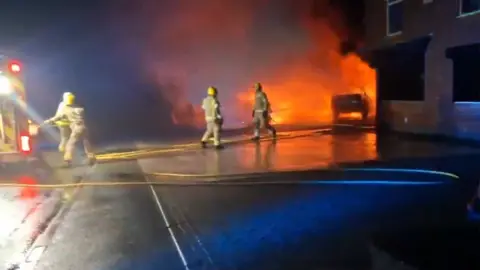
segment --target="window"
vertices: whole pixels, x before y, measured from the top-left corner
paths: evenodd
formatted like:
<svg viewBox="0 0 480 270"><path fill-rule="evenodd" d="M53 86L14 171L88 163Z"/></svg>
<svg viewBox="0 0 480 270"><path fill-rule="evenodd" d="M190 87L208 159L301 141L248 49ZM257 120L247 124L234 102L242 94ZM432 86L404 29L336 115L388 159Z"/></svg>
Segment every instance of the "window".
<svg viewBox="0 0 480 270"><path fill-rule="evenodd" d="M424 81L425 59L424 53L420 52L411 53L405 52L397 52L388 59L389 65L378 70L378 83L380 91L382 91L382 100L397 101L423 101L425 96L424 93Z"/></svg>
<svg viewBox="0 0 480 270"><path fill-rule="evenodd" d="M472 15L480 12L480 0L459 0L459 16L461 16Z"/></svg>
<svg viewBox="0 0 480 270"><path fill-rule="evenodd" d="M480 71L480 55L474 55L467 57L458 57L453 59L453 102L480 102L480 93L478 90L479 85L478 82L478 75Z"/></svg>
<svg viewBox="0 0 480 270"><path fill-rule="evenodd" d="M392 35L396 35L401 33L403 29L403 0L387 0L387 8L386 12L387 24L387 35L391 36Z"/></svg>
<svg viewBox="0 0 480 270"><path fill-rule="evenodd" d="M479 89L480 85L479 81L480 67L480 43L472 43L470 44L463 45L447 48L445 51L445 56L453 61L453 102L480 102L480 93Z"/></svg>

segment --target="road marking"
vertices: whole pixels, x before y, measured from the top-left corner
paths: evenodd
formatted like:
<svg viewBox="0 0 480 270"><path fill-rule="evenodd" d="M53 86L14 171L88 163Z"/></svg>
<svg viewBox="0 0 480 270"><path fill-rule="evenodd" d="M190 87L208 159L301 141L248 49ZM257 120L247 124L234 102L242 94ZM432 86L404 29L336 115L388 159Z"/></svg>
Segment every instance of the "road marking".
<svg viewBox="0 0 480 270"><path fill-rule="evenodd" d="M155 202L158 208L167 228L171 238L175 246L177 252L182 262L184 267L186 270L190 270L187 261L183 252L180 246L174 233L170 223L166 215L163 207L158 196L153 187L153 185L149 185L149 187L152 193Z"/></svg>

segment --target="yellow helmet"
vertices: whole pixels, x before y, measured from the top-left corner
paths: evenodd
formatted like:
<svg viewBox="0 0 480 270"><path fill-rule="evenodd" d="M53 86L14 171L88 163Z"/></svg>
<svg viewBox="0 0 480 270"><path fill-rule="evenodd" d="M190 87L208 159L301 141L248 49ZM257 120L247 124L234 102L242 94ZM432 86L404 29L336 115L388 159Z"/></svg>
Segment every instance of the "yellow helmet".
<svg viewBox="0 0 480 270"><path fill-rule="evenodd" d="M207 90L207 92L209 96L213 96L217 95L217 91L218 92L216 88L212 86L210 86Z"/></svg>
<svg viewBox="0 0 480 270"><path fill-rule="evenodd" d="M63 101L66 105L72 105L75 101L75 95L69 92L65 93L64 92Z"/></svg>
<svg viewBox="0 0 480 270"><path fill-rule="evenodd" d="M256 91L257 90L262 90L262 86L261 83L255 83L254 87Z"/></svg>
<svg viewBox="0 0 480 270"><path fill-rule="evenodd" d="M72 93L70 92L64 92L62 97L63 101L66 101L71 94L72 96Z"/></svg>

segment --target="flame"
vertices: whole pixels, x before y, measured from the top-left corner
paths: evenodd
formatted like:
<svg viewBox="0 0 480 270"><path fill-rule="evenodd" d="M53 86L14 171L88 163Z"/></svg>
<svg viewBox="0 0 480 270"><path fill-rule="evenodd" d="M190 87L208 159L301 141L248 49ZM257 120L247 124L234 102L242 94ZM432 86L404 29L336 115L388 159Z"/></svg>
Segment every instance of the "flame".
<svg viewBox="0 0 480 270"><path fill-rule="evenodd" d="M336 49L340 44L340 38L329 28L325 28L325 21L317 23L313 20L308 27L313 44L320 44L326 40L331 43L330 48L320 45L306 52L303 57L295 60L272 71L272 75L263 77L262 83L272 105L272 117L277 124L305 124L328 123L332 120L331 107L331 97L336 94L359 93L365 93L370 100L370 117L376 114L375 102L376 98L376 71L372 68L358 56L354 54L343 56ZM253 90L238 93L237 98L242 107L253 105ZM358 119L358 115L352 114L345 117Z"/></svg>
<svg viewBox="0 0 480 270"><path fill-rule="evenodd" d="M178 85L175 92L162 88L162 95L167 96L172 106L172 119L175 124L199 126L203 125L203 111L198 107L208 86L213 85L219 88L219 96L225 115L226 127L233 120L245 123L251 116L254 92L251 86L256 82L262 83L272 106L272 119L274 124L306 124L331 122L330 102L332 95L350 93L365 92L372 101L376 100L376 73L356 54L343 55L339 52L341 42L346 36L342 16L324 0L243 0L206 0L202 1L184 0L169 1L161 5L156 0L145 0L142 4L143 12L141 17L146 18L149 31L148 45L143 52L146 69L160 86L167 80L174 77ZM375 115L375 102L371 102L370 116ZM318 14L312 17L312 9Z"/></svg>
<svg viewBox="0 0 480 270"><path fill-rule="evenodd" d="M362 119L362 114L358 112L354 112L350 113L341 113L340 116L341 117L345 119L353 120L357 120Z"/></svg>

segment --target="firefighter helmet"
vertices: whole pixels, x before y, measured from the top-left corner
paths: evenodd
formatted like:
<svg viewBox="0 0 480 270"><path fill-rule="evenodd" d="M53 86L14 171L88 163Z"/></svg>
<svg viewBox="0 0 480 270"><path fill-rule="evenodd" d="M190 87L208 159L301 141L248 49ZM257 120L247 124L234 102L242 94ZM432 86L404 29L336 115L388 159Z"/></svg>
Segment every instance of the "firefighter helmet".
<svg viewBox="0 0 480 270"><path fill-rule="evenodd" d="M213 96L217 95L217 91L218 92L216 88L212 86L210 86L207 91L207 92L209 96Z"/></svg>
<svg viewBox="0 0 480 270"><path fill-rule="evenodd" d="M63 99L64 103L67 105L72 105L75 101L75 95L69 92L68 92L64 94Z"/></svg>
<svg viewBox="0 0 480 270"><path fill-rule="evenodd" d="M65 92L62 97L63 101L65 101L70 97L68 96L74 95L70 92Z"/></svg>

